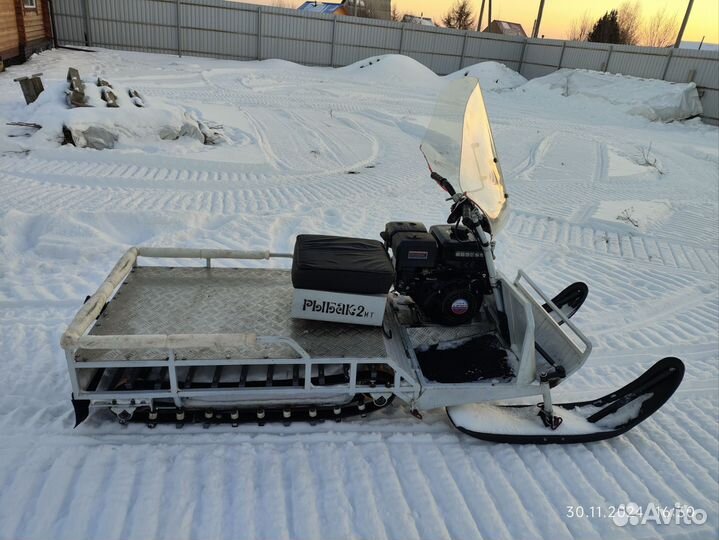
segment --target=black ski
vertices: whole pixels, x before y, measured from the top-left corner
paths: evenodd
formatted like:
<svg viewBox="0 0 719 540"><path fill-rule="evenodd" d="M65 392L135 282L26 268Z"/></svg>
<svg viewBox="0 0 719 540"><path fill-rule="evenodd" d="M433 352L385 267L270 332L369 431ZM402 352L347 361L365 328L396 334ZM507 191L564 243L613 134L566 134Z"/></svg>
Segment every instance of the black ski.
<svg viewBox="0 0 719 540"><path fill-rule="evenodd" d="M552 302L567 318L571 318L580 308L586 299L588 294L588 286L582 282L576 282L568 286L553 298ZM554 311L547 303L541 306L550 314ZM555 314L554 318L560 326L564 322Z"/></svg>
<svg viewBox="0 0 719 540"><path fill-rule="evenodd" d="M447 412L454 426L461 431L473 437L494 442L501 442L518 444L583 443L605 440L623 434L646 419L659 409L673 394L680 384L685 370L683 362L675 357L667 357L656 363L638 378L621 389L598 399L588 401L558 404L554 404L554 414L561 417L563 411L571 411L575 417L578 413L587 423L586 432L578 433L564 433L561 425L555 432L547 428L546 433L538 434L499 433L477 431L461 425L458 416L459 407L448 407ZM493 406L501 409L518 411L521 409L529 414L523 416L534 417L529 408L537 410L535 405ZM631 407L638 399L642 400L637 414L627 418L622 416L625 407ZM542 425L541 418L536 416L536 425ZM612 424L612 415L616 415L616 423ZM584 407L587 411L579 411Z"/></svg>

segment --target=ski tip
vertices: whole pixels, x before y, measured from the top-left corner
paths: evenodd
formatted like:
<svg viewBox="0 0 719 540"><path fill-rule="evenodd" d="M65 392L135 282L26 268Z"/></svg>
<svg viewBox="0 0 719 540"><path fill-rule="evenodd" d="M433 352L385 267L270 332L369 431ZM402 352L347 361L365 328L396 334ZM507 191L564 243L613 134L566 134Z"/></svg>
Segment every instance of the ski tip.
<svg viewBox="0 0 719 540"><path fill-rule="evenodd" d="M583 282L575 282L565 288L552 299L552 303L561 310L568 308L566 314L568 318L572 317L584 303L589 293L589 288L587 284ZM547 304L543 304L543 309L550 313L554 310Z"/></svg>

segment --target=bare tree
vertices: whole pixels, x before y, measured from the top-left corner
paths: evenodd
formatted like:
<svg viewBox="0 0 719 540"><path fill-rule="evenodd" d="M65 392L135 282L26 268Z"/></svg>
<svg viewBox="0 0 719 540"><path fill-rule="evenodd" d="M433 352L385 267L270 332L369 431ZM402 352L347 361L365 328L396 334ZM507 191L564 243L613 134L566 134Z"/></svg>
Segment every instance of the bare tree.
<svg viewBox="0 0 719 540"><path fill-rule="evenodd" d="M572 20L570 26L567 36L568 40L575 41L585 41L593 27L594 23L589 12L590 11L585 11L580 17Z"/></svg>
<svg viewBox="0 0 719 540"><path fill-rule="evenodd" d="M620 39L622 44L634 45L638 44L640 40L642 17L640 3L636 0L627 0L621 4L618 10L618 20L620 28Z"/></svg>
<svg viewBox="0 0 719 540"><path fill-rule="evenodd" d="M652 47L666 47L674 43L678 30L679 22L676 14L672 15L668 12L666 6L655 12L646 22L643 29L643 44Z"/></svg>
<svg viewBox="0 0 719 540"><path fill-rule="evenodd" d="M470 29L474 27L474 16L468 0L456 0L455 4L450 9L442 18L442 22L445 27L466 30Z"/></svg>
<svg viewBox="0 0 719 540"><path fill-rule="evenodd" d="M402 20L403 16L399 11L396 6L397 5L393 5L391 9L391 13L390 16L392 21L394 21L398 22Z"/></svg>

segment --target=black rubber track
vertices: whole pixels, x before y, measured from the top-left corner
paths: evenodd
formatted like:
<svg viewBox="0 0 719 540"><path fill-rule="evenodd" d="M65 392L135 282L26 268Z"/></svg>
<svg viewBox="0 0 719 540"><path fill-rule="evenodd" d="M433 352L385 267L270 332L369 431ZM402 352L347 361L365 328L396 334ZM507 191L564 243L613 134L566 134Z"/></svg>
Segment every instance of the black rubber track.
<svg viewBox="0 0 719 540"><path fill-rule="evenodd" d="M358 393L355 399L339 407L339 414L335 414L335 406L329 406L315 407L311 405L284 407L265 407L212 409L208 408L184 410L184 420L178 423L176 414L179 410L170 407L166 408L157 407L157 418L151 420L149 407L137 408L129 422L136 423L146 423L150 428L157 424L175 424L179 427L188 424L200 424L206 427L218 424L227 424L236 425L252 423L258 424L273 423L310 422L326 421L330 420L339 421L344 418L372 413L389 405L393 401L394 395L380 404ZM260 410L265 414L262 418L257 418ZM290 418L283 416L288 409L290 413ZM314 410L314 416L310 413Z"/></svg>

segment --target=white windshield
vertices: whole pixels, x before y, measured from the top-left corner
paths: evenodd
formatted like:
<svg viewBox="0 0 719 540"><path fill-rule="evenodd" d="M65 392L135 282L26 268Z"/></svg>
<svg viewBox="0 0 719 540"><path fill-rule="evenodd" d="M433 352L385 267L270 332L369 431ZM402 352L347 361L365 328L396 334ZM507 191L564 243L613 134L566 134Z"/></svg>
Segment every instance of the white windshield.
<svg viewBox="0 0 719 540"><path fill-rule="evenodd" d="M481 90L476 78L466 77L449 83L439 97L433 116L421 145L421 149L431 169L449 181L457 192L466 194L483 212L491 223L493 233L498 232L502 225L507 203L503 179Z"/></svg>

